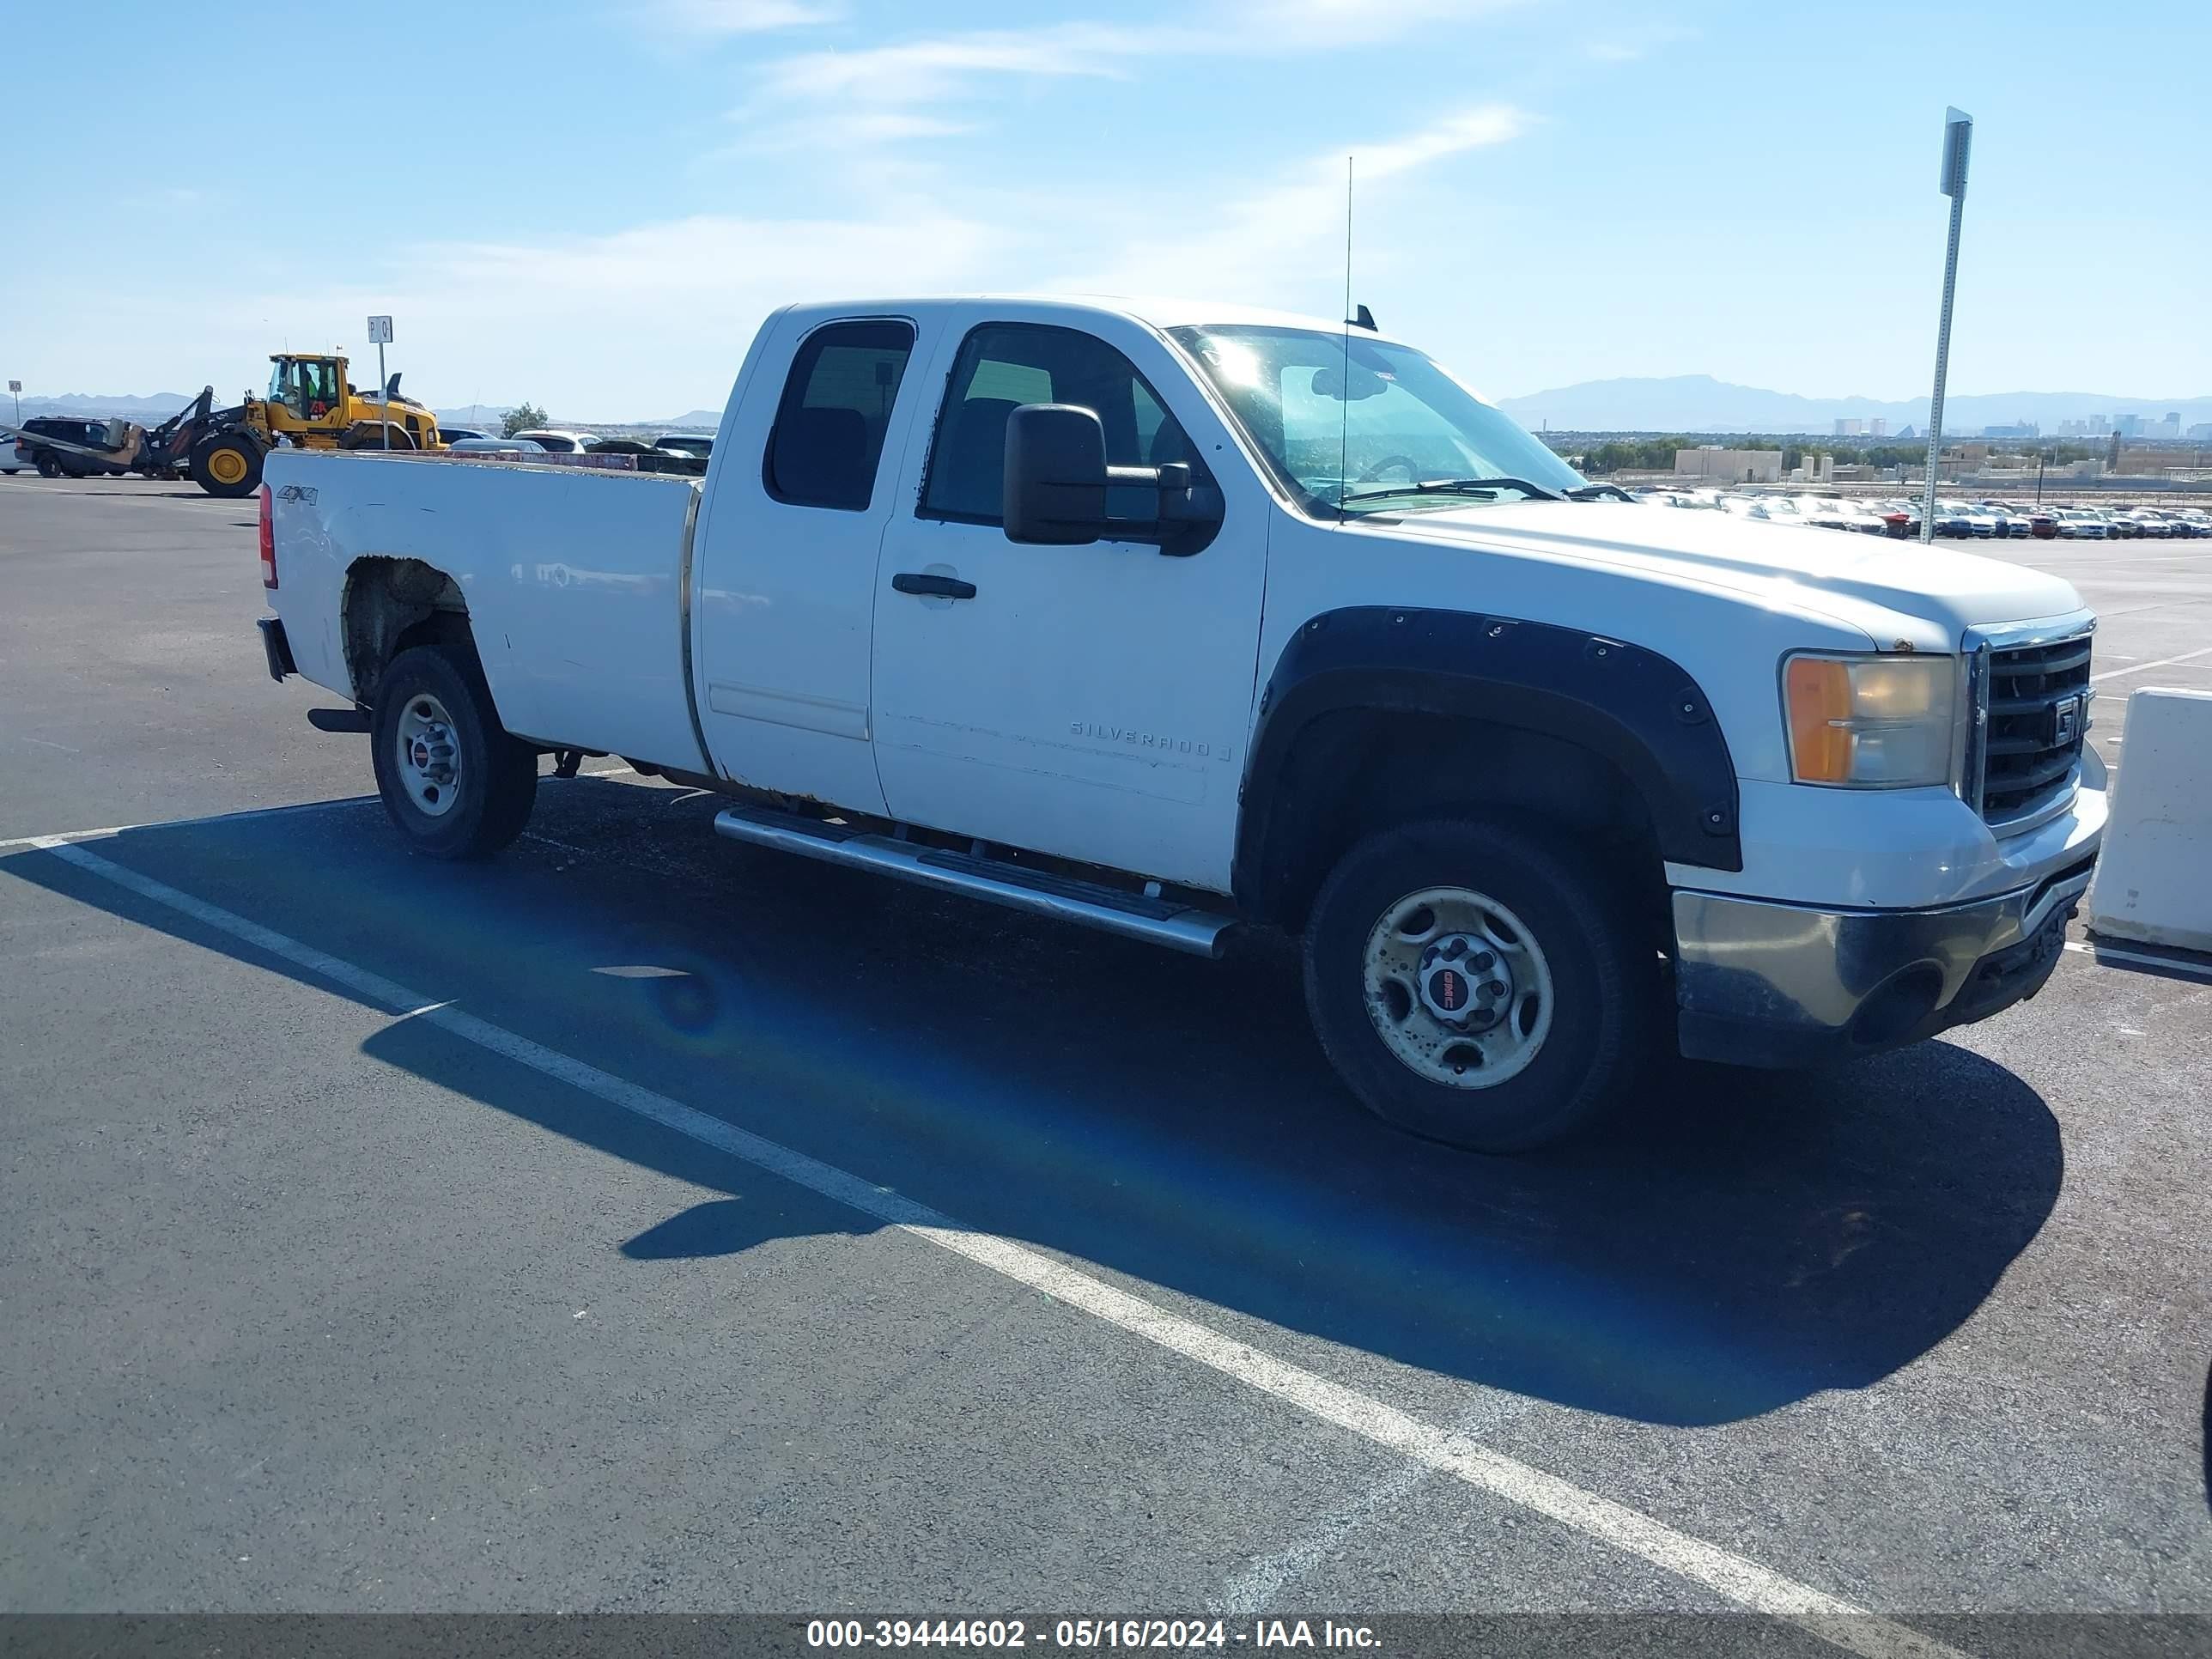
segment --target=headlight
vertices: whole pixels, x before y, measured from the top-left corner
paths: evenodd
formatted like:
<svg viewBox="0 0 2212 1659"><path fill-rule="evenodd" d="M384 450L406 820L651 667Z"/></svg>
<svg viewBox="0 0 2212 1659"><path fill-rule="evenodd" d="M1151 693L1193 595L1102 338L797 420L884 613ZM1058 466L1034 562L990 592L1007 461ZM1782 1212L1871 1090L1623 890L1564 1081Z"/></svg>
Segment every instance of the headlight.
<svg viewBox="0 0 2212 1659"><path fill-rule="evenodd" d="M1801 782L1855 787L1887 787L1947 784L1951 779L1957 665L1948 655L1831 656L1799 654L1784 659L1784 705L1795 780Z"/></svg>

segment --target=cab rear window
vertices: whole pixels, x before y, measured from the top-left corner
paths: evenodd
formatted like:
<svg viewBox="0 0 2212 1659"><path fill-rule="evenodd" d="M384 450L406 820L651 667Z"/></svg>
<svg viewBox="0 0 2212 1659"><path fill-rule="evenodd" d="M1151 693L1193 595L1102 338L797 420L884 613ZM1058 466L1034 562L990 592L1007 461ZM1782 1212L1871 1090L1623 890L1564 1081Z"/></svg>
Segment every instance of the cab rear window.
<svg viewBox="0 0 2212 1659"><path fill-rule="evenodd" d="M911 325L892 320L830 324L810 334L801 344L787 380L763 459L763 485L770 497L793 505L864 512L869 505L891 414L915 338Z"/></svg>

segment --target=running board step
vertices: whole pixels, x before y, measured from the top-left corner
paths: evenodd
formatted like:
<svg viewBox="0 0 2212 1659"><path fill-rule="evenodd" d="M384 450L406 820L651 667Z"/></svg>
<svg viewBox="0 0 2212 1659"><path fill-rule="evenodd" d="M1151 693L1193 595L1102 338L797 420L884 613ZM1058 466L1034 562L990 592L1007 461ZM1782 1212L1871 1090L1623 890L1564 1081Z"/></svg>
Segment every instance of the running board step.
<svg viewBox="0 0 2212 1659"><path fill-rule="evenodd" d="M1235 918L990 860L753 807L734 805L717 814L715 832L730 839L783 850L830 863L869 870L913 883L998 903L1026 913L1071 921L1206 957L1218 957Z"/></svg>

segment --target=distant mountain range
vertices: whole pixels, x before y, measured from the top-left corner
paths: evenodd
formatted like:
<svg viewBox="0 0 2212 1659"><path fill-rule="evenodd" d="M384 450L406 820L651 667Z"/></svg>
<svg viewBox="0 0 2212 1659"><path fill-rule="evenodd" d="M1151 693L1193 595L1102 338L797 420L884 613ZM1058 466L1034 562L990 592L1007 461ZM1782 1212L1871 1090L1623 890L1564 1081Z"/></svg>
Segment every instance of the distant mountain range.
<svg viewBox="0 0 2212 1659"><path fill-rule="evenodd" d="M1728 383L1702 374L1596 380L1502 400L1499 405L1527 426L1573 431L1690 431L1829 434L1838 419L1886 419L1893 433L1908 425L1924 430L1929 416L1929 398L1887 401L1863 397L1814 398ZM2212 398L2152 397L2026 391L1993 394L1949 394L1945 400L1945 428L1952 434L1978 433L1984 427L2032 421L2052 434L2062 422L2134 413L2155 417L2179 411L2182 427L2212 420Z"/></svg>
<svg viewBox="0 0 2212 1659"><path fill-rule="evenodd" d="M166 393L141 396L71 393L52 398L24 397L20 400L24 420L43 416L60 416L103 419L122 417L144 423L161 421L182 408L198 394ZM0 418L12 417L15 400L0 403Z"/></svg>
<svg viewBox="0 0 2212 1659"><path fill-rule="evenodd" d="M498 432L506 410L514 405L490 406L479 404L449 409L437 409L433 411L441 425Z"/></svg>

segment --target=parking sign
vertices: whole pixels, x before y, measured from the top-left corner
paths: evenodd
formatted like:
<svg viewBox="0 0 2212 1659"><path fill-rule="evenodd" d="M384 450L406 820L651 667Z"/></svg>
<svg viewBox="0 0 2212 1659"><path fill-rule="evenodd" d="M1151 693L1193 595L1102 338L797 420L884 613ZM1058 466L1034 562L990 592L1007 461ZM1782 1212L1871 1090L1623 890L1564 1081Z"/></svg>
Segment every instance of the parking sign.
<svg viewBox="0 0 2212 1659"><path fill-rule="evenodd" d="M391 343L392 340L392 319L390 315L368 317L368 340L370 344Z"/></svg>

